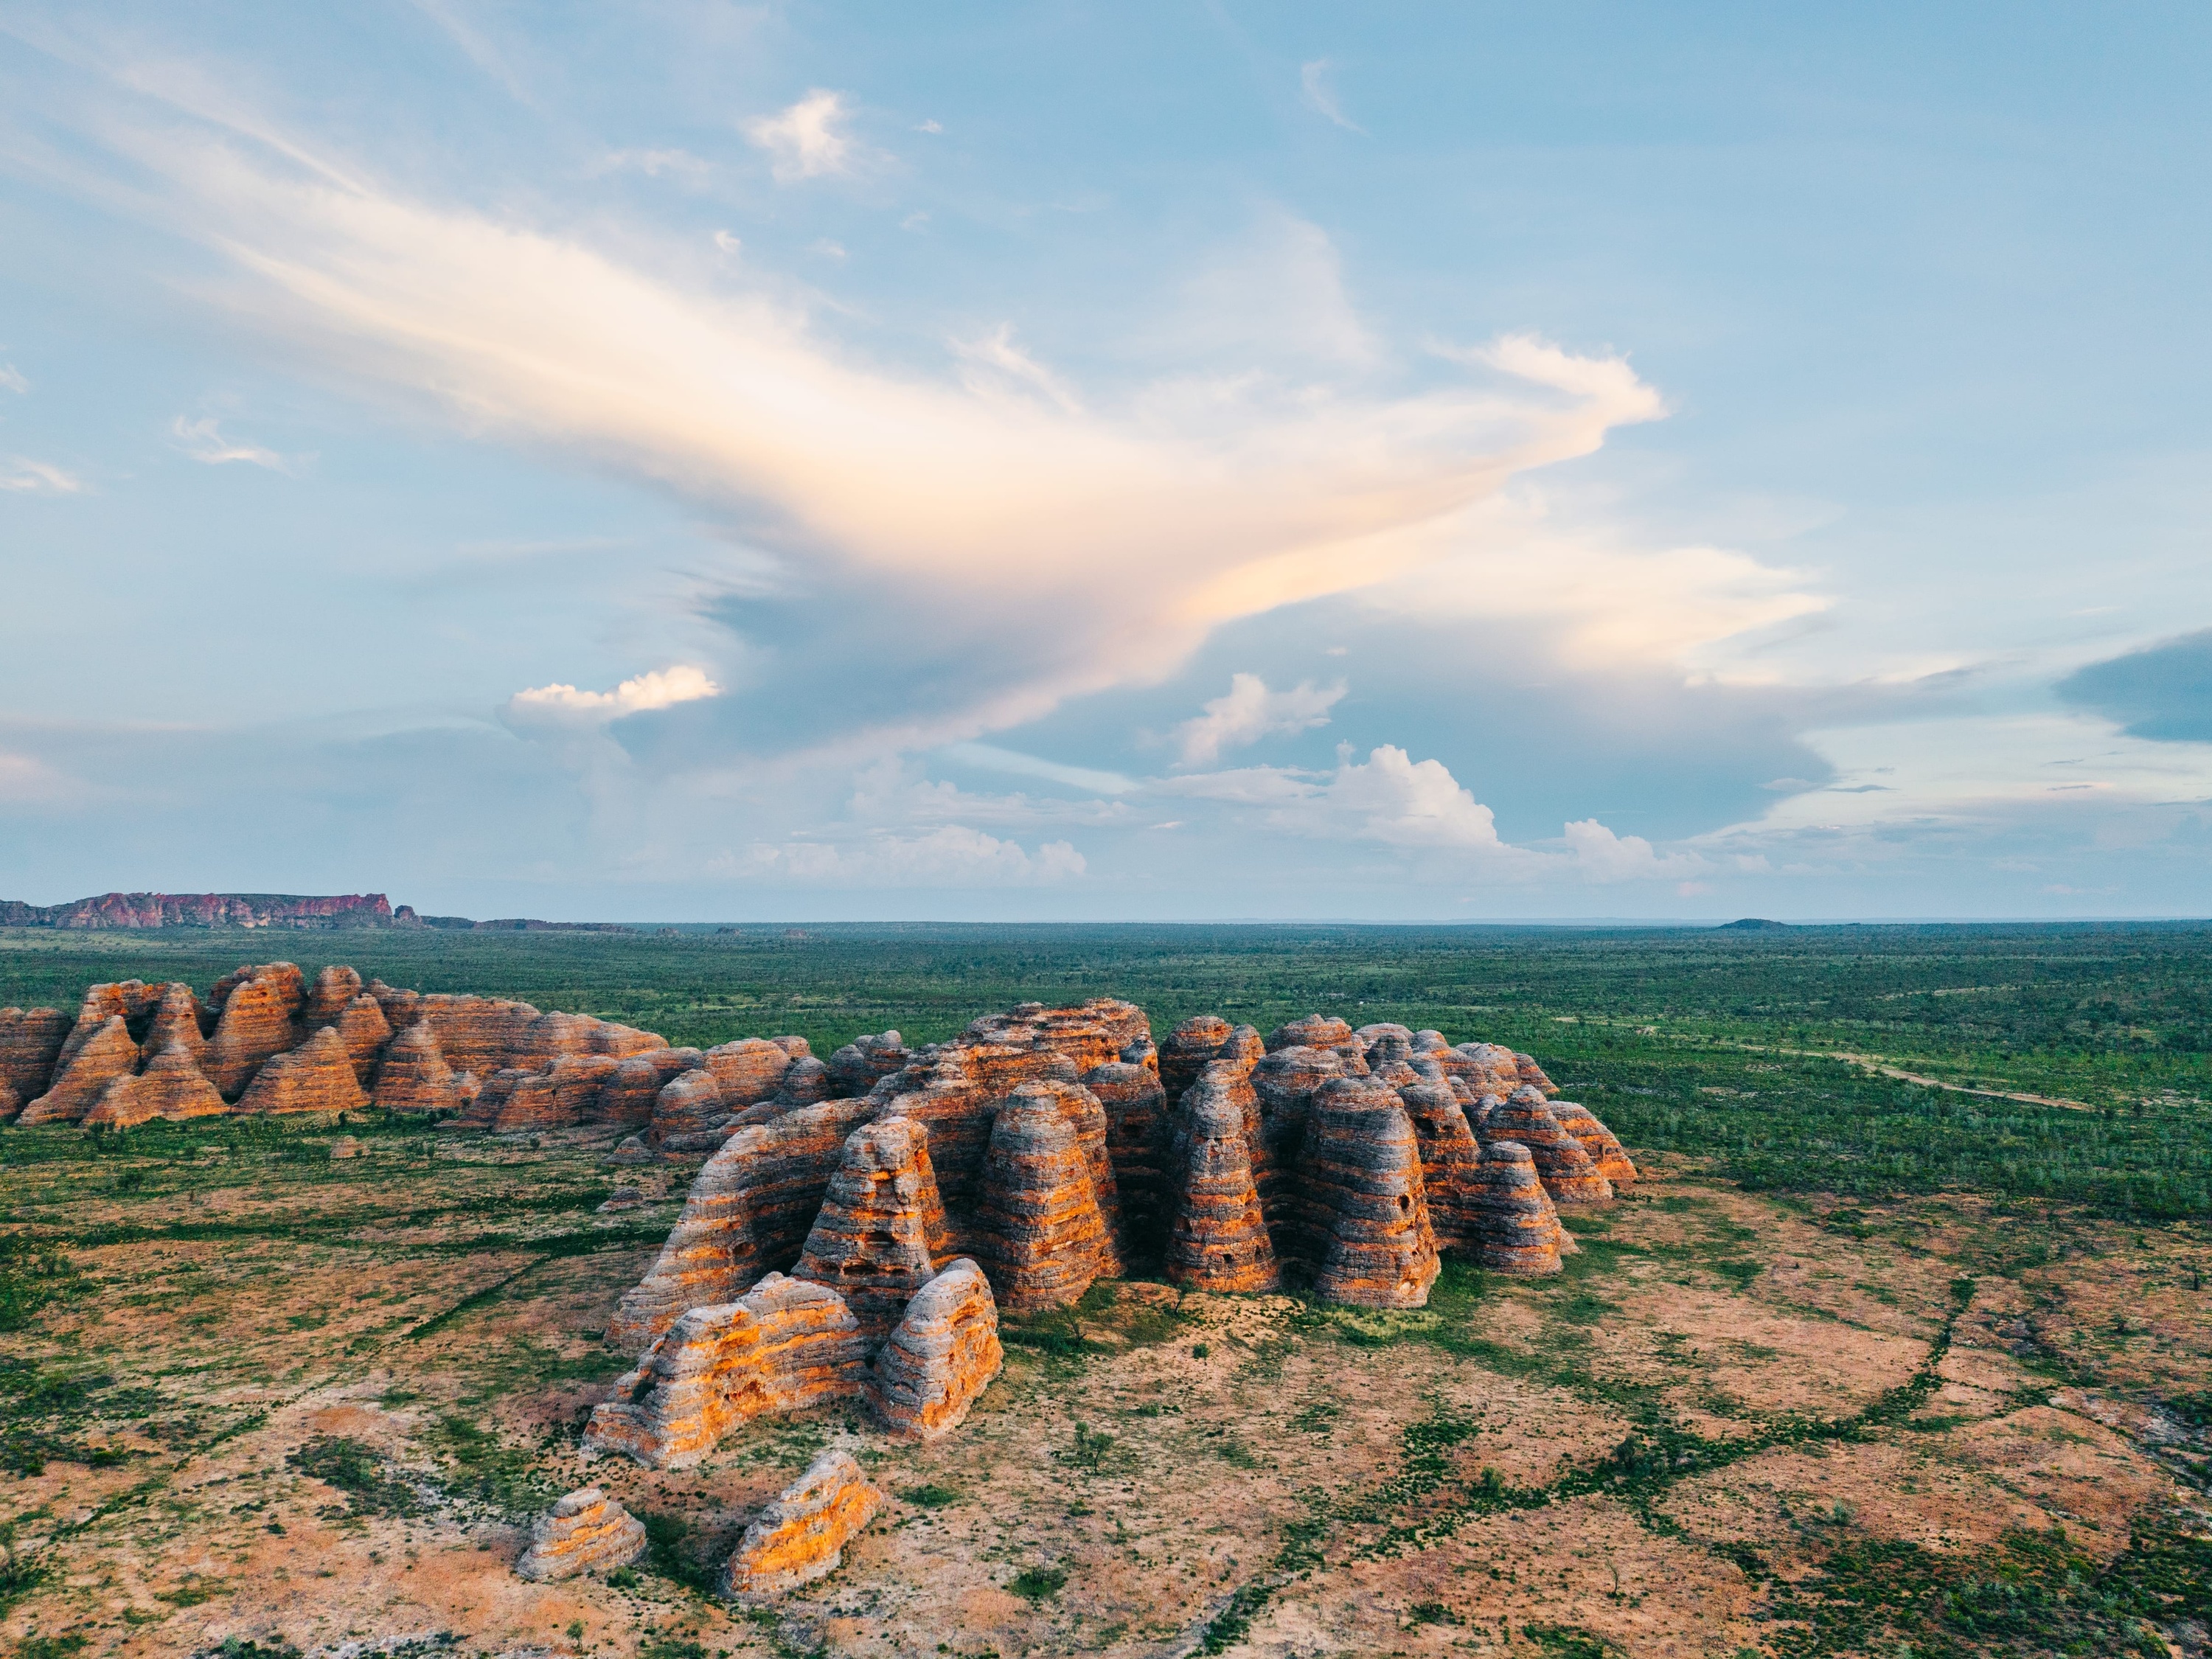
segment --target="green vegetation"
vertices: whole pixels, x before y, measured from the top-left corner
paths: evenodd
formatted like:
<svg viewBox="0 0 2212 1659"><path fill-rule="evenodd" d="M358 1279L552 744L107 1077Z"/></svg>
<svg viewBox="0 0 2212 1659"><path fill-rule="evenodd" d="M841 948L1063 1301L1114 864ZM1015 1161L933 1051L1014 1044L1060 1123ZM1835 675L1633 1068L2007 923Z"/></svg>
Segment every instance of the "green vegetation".
<svg viewBox="0 0 2212 1659"><path fill-rule="evenodd" d="M323 1436L287 1454L287 1465L346 1494L355 1512L392 1516L420 1514L425 1505L413 1484L393 1474L376 1449L346 1437Z"/></svg>
<svg viewBox="0 0 2212 1659"><path fill-rule="evenodd" d="M2211 1212L2212 925L2148 924L1844 927L1755 931L1498 927L841 925L592 935L370 932L303 934L0 933L0 1001L73 1006L88 982L130 976L208 981L240 963L286 949L310 969L333 959L423 990L477 990L641 1024L684 1044L795 1030L824 1054L861 1032L896 1026L913 1042L948 1036L976 1014L1022 1000L1121 994L1146 1006L1158 1030L1204 1011L1266 1028L1316 1008L1504 1042L1533 1054L1636 1147L1687 1153L1754 1188L1832 1191L1863 1200L1960 1186L2152 1220ZM2081 1107L2002 1100L1918 1086L1836 1058L1849 1054L1960 1086L2045 1095ZM141 1146L243 1139L243 1132L184 1126L112 1138ZM3 1133L0 1156L11 1164L52 1156L54 1136ZM327 1184L331 1171L303 1164L283 1178ZM0 1320L13 1277L0 1270Z"/></svg>
<svg viewBox="0 0 2212 1659"><path fill-rule="evenodd" d="M1033 1601L1040 1601L1057 1594L1066 1584L1069 1574L1063 1566L1025 1568L1008 1583L1008 1589L1015 1594Z"/></svg>

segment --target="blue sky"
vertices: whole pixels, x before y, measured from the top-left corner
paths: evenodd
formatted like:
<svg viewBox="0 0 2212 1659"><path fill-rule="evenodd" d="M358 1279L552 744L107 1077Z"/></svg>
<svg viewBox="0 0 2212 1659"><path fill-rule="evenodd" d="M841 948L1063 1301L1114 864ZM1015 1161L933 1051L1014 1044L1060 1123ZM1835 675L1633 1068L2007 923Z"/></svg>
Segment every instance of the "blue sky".
<svg viewBox="0 0 2212 1659"><path fill-rule="evenodd" d="M394 1L349 8L15 4L0 21L0 894L49 902L112 888L384 891L428 910L588 918L2075 916L2212 911L2212 562L2207 560L2211 18L2197 8L1858 7L1822 16L1747 6L788 8Z"/></svg>

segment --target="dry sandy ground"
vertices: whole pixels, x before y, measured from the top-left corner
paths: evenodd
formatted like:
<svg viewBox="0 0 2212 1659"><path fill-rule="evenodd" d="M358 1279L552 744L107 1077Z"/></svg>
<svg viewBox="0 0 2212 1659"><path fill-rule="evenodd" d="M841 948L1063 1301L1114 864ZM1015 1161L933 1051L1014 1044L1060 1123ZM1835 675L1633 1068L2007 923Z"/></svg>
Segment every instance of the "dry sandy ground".
<svg viewBox="0 0 2212 1659"><path fill-rule="evenodd" d="M576 1458L580 1419L625 1362L598 1334L672 1216L688 1170L652 1173L641 1206L598 1214L602 1146L577 1137L520 1145L370 1136L367 1158L330 1165L319 1141L240 1142L173 1136L131 1189L129 1161L17 1165L0 1172L10 1218L66 1243L81 1279L26 1329L0 1339L17 1474L0 1474L15 1585L0 1644L61 1637L45 1654L184 1656L223 1642L471 1653L980 1655L1232 1651L1286 1656L1466 1652L1711 1656L1863 1650L1815 1644L1790 1598L1849 1547L1917 1546L1938 1561L1979 1559L2014 1534L2057 1528L2092 1565L2119 1556L2137 1517L2202 1510L2204 1444L2171 1402L2212 1388L2208 1240L2187 1225L2144 1233L2063 1216L2002 1216L1964 1196L1861 1211L1753 1198L1677 1167L1575 1224L1586 1247L1568 1276L1533 1285L1453 1273L1426 1313L1355 1316L1280 1297L1214 1299L1140 1281L1095 1291L1079 1315L1029 1332L965 1428L930 1448L890 1447L843 1413L754 1424L698 1469L672 1475ZM696 1591L752 1513L830 1439L851 1445L896 1500L830 1578L763 1611L726 1607ZM533 1505L590 1480L656 1521L663 1550L629 1580L527 1585L510 1571Z"/></svg>

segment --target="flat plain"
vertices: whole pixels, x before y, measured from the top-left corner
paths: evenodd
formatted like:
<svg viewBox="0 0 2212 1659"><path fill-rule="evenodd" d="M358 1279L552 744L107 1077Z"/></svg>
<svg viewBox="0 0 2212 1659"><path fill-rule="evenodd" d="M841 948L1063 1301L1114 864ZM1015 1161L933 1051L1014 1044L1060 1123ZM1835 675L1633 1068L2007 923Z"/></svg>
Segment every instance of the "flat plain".
<svg viewBox="0 0 2212 1659"><path fill-rule="evenodd" d="M612 1133L471 1138L377 1117L338 1126L221 1119L94 1137L70 1129L0 1130L0 1639L26 1656L368 1651L642 1654L1146 1654L1963 1655L2202 1652L2212 1589L2212 1115L2205 1107L2212 929L2146 927L1607 931L1482 928L763 928L630 934L0 934L0 1003L70 1006L93 980L211 979L245 961L341 962L422 990L474 990L639 1024L683 1044L795 1030L819 1052L889 1025L922 1042L1017 1000L1126 995L1162 1030L1198 1012L1268 1027L1317 1009L1522 1048L1627 1140L1648 1177L1613 1206L1569 1217L1583 1248L1559 1279L1511 1282L1451 1263L1423 1311L1366 1315L1286 1296L1218 1298L1141 1281L1099 1285L1076 1310L1007 1325L1008 1368L963 1430L922 1449L892 1446L842 1411L757 1423L681 1474L576 1462L582 1418L630 1361L600 1334L672 1223L695 1163L609 1170ZM707 1593L746 1518L834 1439L896 1498L828 1580L750 1612ZM632 1573L534 1586L510 1571L532 1514L589 1478L647 1520L653 1553Z"/></svg>

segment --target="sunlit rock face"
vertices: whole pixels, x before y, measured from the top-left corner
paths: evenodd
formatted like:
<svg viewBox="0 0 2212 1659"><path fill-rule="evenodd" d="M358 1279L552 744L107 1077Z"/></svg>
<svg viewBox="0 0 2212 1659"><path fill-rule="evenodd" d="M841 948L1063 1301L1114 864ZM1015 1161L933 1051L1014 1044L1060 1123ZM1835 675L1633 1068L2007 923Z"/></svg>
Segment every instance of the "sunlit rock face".
<svg viewBox="0 0 2212 1659"><path fill-rule="evenodd" d="M1511 1140L1528 1148L1547 1193L1555 1205L1596 1204L1613 1199L1613 1189L1580 1142L1562 1126L1541 1093L1534 1086L1524 1085L1485 1115L1478 1134L1483 1141Z"/></svg>
<svg viewBox="0 0 2212 1659"><path fill-rule="evenodd" d="M770 1596L825 1577L842 1565L843 1547L889 1503L888 1496L867 1480L850 1452L830 1447L817 1455L802 1476L774 1500L748 1528L726 1567L721 1588L726 1595L747 1601Z"/></svg>
<svg viewBox="0 0 2212 1659"><path fill-rule="evenodd" d="M915 1293L873 1364L868 1395L881 1425L896 1437L933 1440L957 1427L1003 1365L995 1304L988 1279L974 1260L963 1258L952 1261Z"/></svg>
<svg viewBox="0 0 2212 1659"><path fill-rule="evenodd" d="M533 1522L530 1545L514 1566L518 1576L532 1582L544 1582L613 1571L636 1562L647 1553L650 1540L644 1525L597 1486L568 1492Z"/></svg>

